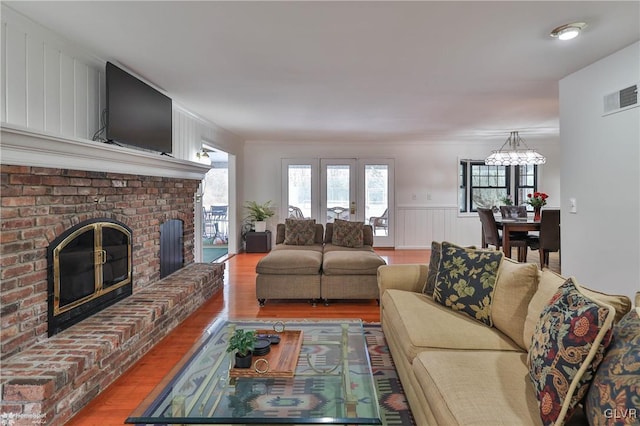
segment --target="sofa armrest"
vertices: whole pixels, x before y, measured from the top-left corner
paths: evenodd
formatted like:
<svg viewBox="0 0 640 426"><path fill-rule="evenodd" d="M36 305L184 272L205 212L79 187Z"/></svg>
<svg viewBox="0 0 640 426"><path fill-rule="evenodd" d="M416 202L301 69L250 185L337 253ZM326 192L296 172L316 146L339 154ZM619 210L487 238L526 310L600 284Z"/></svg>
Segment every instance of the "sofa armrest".
<svg viewBox="0 0 640 426"><path fill-rule="evenodd" d="M426 282L428 271L428 264L396 264L394 265L384 265L379 267L377 271L377 276L380 298L387 289L397 289L416 292L422 292L424 286Z"/></svg>

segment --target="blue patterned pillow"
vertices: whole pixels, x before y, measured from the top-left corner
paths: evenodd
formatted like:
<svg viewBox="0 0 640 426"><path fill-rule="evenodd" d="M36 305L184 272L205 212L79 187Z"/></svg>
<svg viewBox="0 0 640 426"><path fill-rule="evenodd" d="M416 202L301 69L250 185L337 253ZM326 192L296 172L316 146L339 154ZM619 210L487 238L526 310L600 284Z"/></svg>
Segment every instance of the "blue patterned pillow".
<svg viewBox="0 0 640 426"><path fill-rule="evenodd" d="M441 255L433 296L434 300L457 311L463 312L475 319L492 327L491 312L491 303L498 271L503 255L501 251L465 249L447 242L442 242Z"/></svg>
<svg viewBox="0 0 640 426"><path fill-rule="evenodd" d="M585 411L592 425L603 425L607 424L628 425L640 423L640 306L624 316L614 329L612 343L597 371L586 398Z"/></svg>
<svg viewBox="0 0 640 426"><path fill-rule="evenodd" d="M570 277L557 291L542 312L536 327L528 355L529 375L534 386L539 405L541 419L544 425L561 424L571 417L577 405L585 395L597 369L611 340L615 310L610 306L591 299L582 293Z"/></svg>

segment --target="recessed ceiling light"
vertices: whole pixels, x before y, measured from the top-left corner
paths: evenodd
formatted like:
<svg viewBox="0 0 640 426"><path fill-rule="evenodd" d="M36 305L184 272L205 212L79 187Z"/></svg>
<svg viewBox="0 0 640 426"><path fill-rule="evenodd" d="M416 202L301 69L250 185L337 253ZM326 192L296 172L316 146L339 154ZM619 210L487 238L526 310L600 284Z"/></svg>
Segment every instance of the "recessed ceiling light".
<svg viewBox="0 0 640 426"><path fill-rule="evenodd" d="M576 37L580 34L581 30L587 26L587 24L583 22L572 23L563 25L556 28L550 33L550 36L558 39L563 41L570 40Z"/></svg>

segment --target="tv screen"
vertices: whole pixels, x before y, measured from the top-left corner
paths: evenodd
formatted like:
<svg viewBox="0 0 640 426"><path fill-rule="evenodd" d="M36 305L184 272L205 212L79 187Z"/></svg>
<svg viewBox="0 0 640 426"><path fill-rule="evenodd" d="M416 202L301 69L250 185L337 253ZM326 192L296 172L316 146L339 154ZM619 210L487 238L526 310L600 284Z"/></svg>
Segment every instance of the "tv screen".
<svg viewBox="0 0 640 426"><path fill-rule="evenodd" d="M111 63L107 61L106 68L106 90L107 124L106 136L109 141L121 144L133 146L168 154L172 152L172 100L147 84Z"/></svg>

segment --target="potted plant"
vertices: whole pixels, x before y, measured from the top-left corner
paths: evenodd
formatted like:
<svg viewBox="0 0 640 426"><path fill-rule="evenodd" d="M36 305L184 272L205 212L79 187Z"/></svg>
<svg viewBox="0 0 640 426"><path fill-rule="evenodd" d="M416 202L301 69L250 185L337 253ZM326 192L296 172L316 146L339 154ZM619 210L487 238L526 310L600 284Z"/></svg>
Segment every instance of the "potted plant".
<svg viewBox="0 0 640 426"><path fill-rule="evenodd" d="M270 200L261 205L255 201L248 201L245 205L246 210L247 208L248 213L245 220L253 223L256 232L264 232L266 229L266 219L273 216L275 213L274 207L272 206L272 202Z"/></svg>
<svg viewBox="0 0 640 426"><path fill-rule="evenodd" d="M235 356L235 368L248 368L251 366L252 354L256 340L255 331L247 331L240 329L236 329L229 340L229 344L227 348L227 352L236 351Z"/></svg>
<svg viewBox="0 0 640 426"><path fill-rule="evenodd" d="M534 220L539 221L541 217L541 208L548 203L547 202L548 194L541 192L534 192L532 195L531 193L527 194L528 199L527 203L531 205L534 209Z"/></svg>

